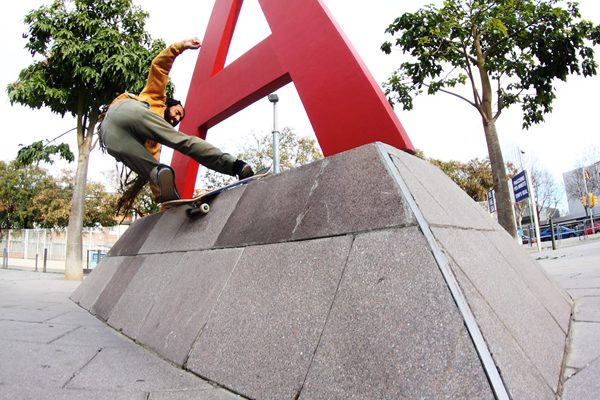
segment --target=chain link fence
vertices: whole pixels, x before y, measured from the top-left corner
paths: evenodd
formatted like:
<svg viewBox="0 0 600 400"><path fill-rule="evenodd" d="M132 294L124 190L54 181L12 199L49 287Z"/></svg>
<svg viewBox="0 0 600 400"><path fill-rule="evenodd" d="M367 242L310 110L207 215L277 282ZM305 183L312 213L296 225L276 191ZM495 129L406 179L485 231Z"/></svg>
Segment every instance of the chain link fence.
<svg viewBox="0 0 600 400"><path fill-rule="evenodd" d="M67 237L66 230L38 229L20 229L16 230L0 230L0 249L2 249L2 268L28 269L38 271L64 272L64 267L66 255L66 245ZM128 226L123 225L99 229L84 229L82 239L83 269L92 270L101 259L126 230Z"/></svg>

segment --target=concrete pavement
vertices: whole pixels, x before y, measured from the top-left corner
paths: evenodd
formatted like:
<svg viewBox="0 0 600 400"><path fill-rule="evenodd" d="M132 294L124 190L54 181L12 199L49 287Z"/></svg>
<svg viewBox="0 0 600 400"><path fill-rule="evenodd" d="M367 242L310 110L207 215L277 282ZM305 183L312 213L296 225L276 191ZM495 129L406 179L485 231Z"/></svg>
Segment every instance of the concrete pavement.
<svg viewBox="0 0 600 400"><path fill-rule="evenodd" d="M572 239L563 241L560 248L553 250L546 247L540 252L529 250L530 253L573 299L575 304L571 323L569 345L565 362L565 369L563 379L563 400L590 400L600 398L600 233L585 240Z"/></svg>
<svg viewBox="0 0 600 400"><path fill-rule="evenodd" d="M61 275L0 269L0 399L144 399L155 400L178 399L214 399L225 400L241 398L177 367L131 341L71 302L68 298L79 283L64 281ZM598 399L600 389L600 239L594 238L590 240L566 243L557 250L545 248L539 253L532 248L527 251L541 264L574 299L575 304L567 353L562 400Z"/></svg>
<svg viewBox="0 0 600 400"><path fill-rule="evenodd" d="M64 281L62 274L40 273L0 269L0 399L23 400L27 399L146 400L177 400L181 399L232 400L241 398L216 387L190 373L180 369L133 342L97 319L68 299L79 283Z"/></svg>

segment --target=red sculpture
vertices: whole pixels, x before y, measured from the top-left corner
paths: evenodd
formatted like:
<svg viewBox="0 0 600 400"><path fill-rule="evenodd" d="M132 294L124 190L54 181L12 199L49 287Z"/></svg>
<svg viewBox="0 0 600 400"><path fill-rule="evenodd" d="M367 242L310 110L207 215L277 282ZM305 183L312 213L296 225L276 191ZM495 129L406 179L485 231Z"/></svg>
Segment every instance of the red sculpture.
<svg viewBox="0 0 600 400"><path fill-rule="evenodd" d="M243 0L216 0L194 71L186 101L187 114L181 125L181 132L206 138L208 129L293 80L325 157L375 141L379 141L413 153L414 148L396 115L376 82L320 0L258 0L272 33L266 38L225 68L225 62ZM171 164L176 172L178 190L184 198L192 195L197 174L198 163L175 151Z"/></svg>

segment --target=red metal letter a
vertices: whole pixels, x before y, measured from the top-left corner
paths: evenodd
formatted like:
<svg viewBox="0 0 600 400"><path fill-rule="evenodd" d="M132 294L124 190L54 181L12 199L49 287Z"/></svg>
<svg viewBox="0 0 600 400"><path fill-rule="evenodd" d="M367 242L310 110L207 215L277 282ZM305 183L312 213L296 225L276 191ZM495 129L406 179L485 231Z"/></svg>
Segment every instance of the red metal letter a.
<svg viewBox="0 0 600 400"><path fill-rule="evenodd" d="M240 110L293 80L324 155L331 155L375 141L380 141L413 153L413 146L381 90L331 16L319 0L259 0L272 34L225 68L225 60L243 0L217 0L207 29L186 100L186 118L180 127L183 132L205 138L208 129ZM183 197L191 197L198 167L195 162L178 153L174 153L172 165L177 172L177 186Z"/></svg>

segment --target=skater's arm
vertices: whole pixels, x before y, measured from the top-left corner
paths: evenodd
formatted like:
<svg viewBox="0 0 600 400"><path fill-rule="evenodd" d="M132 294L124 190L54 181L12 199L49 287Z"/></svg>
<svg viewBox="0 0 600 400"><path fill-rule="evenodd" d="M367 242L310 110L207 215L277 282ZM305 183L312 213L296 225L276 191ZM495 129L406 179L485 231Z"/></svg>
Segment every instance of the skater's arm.
<svg viewBox="0 0 600 400"><path fill-rule="evenodd" d="M149 102L153 111L160 115L164 112L166 97L166 88L171 68L176 57L184 51L188 49L200 49L201 43L198 38L191 38L172 44L165 49L154 58L151 65L146 85L140 94L141 99Z"/></svg>

